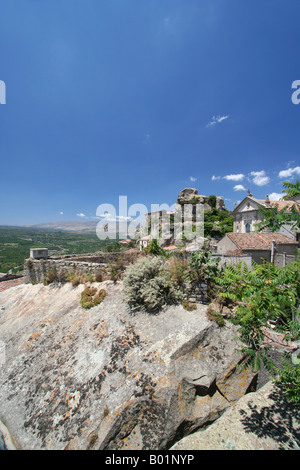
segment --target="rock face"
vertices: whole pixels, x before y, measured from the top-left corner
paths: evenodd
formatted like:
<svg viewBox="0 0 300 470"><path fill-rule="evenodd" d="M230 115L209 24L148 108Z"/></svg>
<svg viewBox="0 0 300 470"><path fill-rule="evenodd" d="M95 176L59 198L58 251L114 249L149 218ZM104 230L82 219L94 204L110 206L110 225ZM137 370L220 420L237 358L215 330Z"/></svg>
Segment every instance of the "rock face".
<svg viewBox="0 0 300 470"><path fill-rule="evenodd" d="M209 199L207 196L198 194L198 190L195 188L185 188L179 193L177 201L177 204L181 205L186 204L190 204L192 200L193 205L194 204L203 204L204 206L204 210L206 211L210 211L212 207L211 207ZM219 196L216 196L215 201L216 199L216 209L220 210L225 209L225 204L223 198Z"/></svg>
<svg viewBox="0 0 300 470"><path fill-rule="evenodd" d="M180 451L187 450L300 450L300 410L298 406L292 405L286 402L282 393L276 388L272 382L269 382L257 392L248 394L240 399L235 405L224 413L221 418L206 429L195 433L186 437L172 447L172 450Z"/></svg>
<svg viewBox="0 0 300 470"><path fill-rule="evenodd" d="M108 294L102 303L89 310L84 310L79 303L83 285L73 288L69 283L62 286L24 285L13 288L0 294L0 340L5 346L5 361L0 367L0 418L7 428L16 447L26 449L167 449L182 437L206 423L214 420L248 391L254 377L252 371L243 371L236 367L241 358L236 352L236 331L232 325L221 328L207 319L205 306L198 306L197 310L188 312L180 306L170 307L156 316L139 313L132 315L123 299L122 284L107 281L94 286L107 290Z"/></svg>

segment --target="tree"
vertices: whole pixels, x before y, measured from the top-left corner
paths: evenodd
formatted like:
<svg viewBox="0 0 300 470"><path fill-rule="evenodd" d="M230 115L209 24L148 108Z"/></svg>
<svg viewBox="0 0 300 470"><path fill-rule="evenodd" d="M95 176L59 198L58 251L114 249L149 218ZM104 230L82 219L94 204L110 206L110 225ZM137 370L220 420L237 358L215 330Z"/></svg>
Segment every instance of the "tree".
<svg viewBox="0 0 300 470"><path fill-rule="evenodd" d="M282 198L285 200L293 198L300 195L300 179L298 178L295 183L288 182L284 182L283 185L284 188L282 192L287 194Z"/></svg>
<svg viewBox="0 0 300 470"><path fill-rule="evenodd" d="M237 268L229 266L223 275L215 279L217 283L222 289L220 296L233 300L236 304L236 314L231 321L240 326L239 331L242 346L240 351L244 356L244 367L251 366L258 371L263 363L271 371L277 384L282 387L290 400L296 403L300 403L300 364L292 364L287 359L283 363L283 369L278 369L268 356L268 349L262 344L269 327L269 321L277 322L277 328L280 332L285 334L287 339L294 340L300 340L300 324L292 320L296 311L295 304L300 295L300 264L296 263L283 268L277 268L273 264L266 262L261 265L254 264L254 270L250 271L241 262Z"/></svg>
<svg viewBox="0 0 300 470"><path fill-rule="evenodd" d="M278 204L274 206L267 208L259 208L259 211L262 216L264 220L257 225L258 231L262 231L267 229L273 232L278 232L283 225L289 225L292 231L296 231L300 229L300 204L296 204L291 207L290 208L288 204L280 210ZM286 193L282 199L285 200L293 198L300 195L300 181L298 178L295 183L287 182L283 182L283 193Z"/></svg>
<svg viewBox="0 0 300 470"><path fill-rule="evenodd" d="M278 330L285 334L286 338L298 341L300 337L300 323L294 320L297 316L296 305L300 298L300 264L296 262L289 266L282 268L276 268L273 264L265 262L261 265L255 265L252 272L241 265L236 269L229 267L224 275L216 280L222 288L221 296L233 299L238 303L237 313L233 321L240 326L239 332L243 344L242 351L245 356L245 365L259 369L262 363L272 372L274 382L282 388L288 399L295 403L300 404L300 364L291 362L291 357L287 353L287 359L282 361L282 369L278 368L268 357L267 350L262 344L270 321L276 321ZM291 207L287 206L280 210L277 206L259 210L265 219L259 225L259 232L267 228L273 232L279 231L282 226L287 224L294 230L300 230L300 205L296 204ZM300 195L300 183L299 178L295 183L283 182L284 200Z"/></svg>

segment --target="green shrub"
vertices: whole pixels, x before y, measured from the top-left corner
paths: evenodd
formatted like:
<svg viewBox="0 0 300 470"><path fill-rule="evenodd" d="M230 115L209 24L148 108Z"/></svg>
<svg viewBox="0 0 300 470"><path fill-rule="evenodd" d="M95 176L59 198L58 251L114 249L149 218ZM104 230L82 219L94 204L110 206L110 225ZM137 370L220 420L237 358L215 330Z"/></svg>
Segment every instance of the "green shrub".
<svg viewBox="0 0 300 470"><path fill-rule="evenodd" d="M216 196L214 195L210 195L208 198L208 203L211 207L212 208L216 208Z"/></svg>
<svg viewBox="0 0 300 470"><path fill-rule="evenodd" d="M107 294L107 293L104 289L100 289L97 294L97 289L95 288L90 287L86 287L82 293L81 294L81 298L80 303L83 308L88 309L89 309L99 304L103 301Z"/></svg>
<svg viewBox="0 0 300 470"><path fill-rule="evenodd" d="M284 332L287 340L300 341L300 325L292 320L297 315L296 303L300 296L300 266L298 262L282 268L278 268L267 261L260 265L253 263L253 271L248 271L247 266L240 263L237 268L229 266L220 278L216 280L223 290L219 295L225 298L233 299L237 303L236 314L230 321L240 326L239 332L242 343L241 352L245 358L243 363L245 367L251 366L258 371L263 363L272 374L275 382L282 387L289 400L300 405L300 364L283 360L283 371L269 358L268 350L264 344L265 329L268 329L271 321L275 322L277 331Z"/></svg>
<svg viewBox="0 0 300 470"><path fill-rule="evenodd" d="M101 269L96 270L95 275L95 282L101 282L105 281L108 277L108 274L106 269L103 268Z"/></svg>
<svg viewBox="0 0 300 470"><path fill-rule="evenodd" d="M158 245L157 239L153 239L145 249L145 251L148 255L149 254L156 256L166 256L166 251Z"/></svg>
<svg viewBox="0 0 300 470"><path fill-rule="evenodd" d="M212 253L198 250L191 255L185 276L188 281L193 284L196 284L202 281L207 280L209 284L215 283L214 282L215 277L220 276L225 269L219 264L220 258L212 258Z"/></svg>
<svg viewBox="0 0 300 470"><path fill-rule="evenodd" d="M67 282L68 282L72 283L73 287L76 287L80 284L80 280L78 276L75 272L74 269L72 269L67 273L66 278Z"/></svg>
<svg viewBox="0 0 300 470"><path fill-rule="evenodd" d="M208 319L215 322L221 327L225 326L226 323L224 319L220 313L218 312L217 312L210 307L209 307L206 312Z"/></svg>
<svg viewBox="0 0 300 470"><path fill-rule="evenodd" d="M56 269L56 266L48 271L46 277L45 275L44 280L43 282L45 286L47 286L52 283L56 281L58 281L58 273Z"/></svg>
<svg viewBox="0 0 300 470"><path fill-rule="evenodd" d="M124 272L126 268L126 266L123 258L121 257L114 262L109 265L109 276L111 281L117 282L117 281L122 279L123 277Z"/></svg>
<svg viewBox="0 0 300 470"><path fill-rule="evenodd" d="M184 300L182 304L183 308L188 311L192 311L197 309L197 306L196 305L192 303L187 300Z"/></svg>
<svg viewBox="0 0 300 470"><path fill-rule="evenodd" d="M162 259L157 257L144 260L140 259L137 263L128 267L124 277L124 294L125 298L132 310L136 310L140 309L152 313L156 313L165 305L175 304L182 301L183 295L176 284L171 281L168 271Z"/></svg>

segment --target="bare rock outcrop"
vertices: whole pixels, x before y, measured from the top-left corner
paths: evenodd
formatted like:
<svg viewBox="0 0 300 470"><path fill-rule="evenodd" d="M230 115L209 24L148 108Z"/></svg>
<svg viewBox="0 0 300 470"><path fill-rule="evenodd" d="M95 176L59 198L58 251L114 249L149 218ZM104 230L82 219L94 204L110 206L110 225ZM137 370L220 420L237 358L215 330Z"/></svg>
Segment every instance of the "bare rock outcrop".
<svg viewBox="0 0 300 470"><path fill-rule="evenodd" d="M233 407L227 409L219 420L215 422L204 430L196 432L184 438L173 446L171 450L177 451L190 450L300 450L300 408L287 402L282 392L272 382L268 382L264 387L253 393L248 394L240 399Z"/></svg>
<svg viewBox="0 0 300 470"><path fill-rule="evenodd" d="M198 194L198 190L195 188L184 188L179 194L177 200L177 204L181 205L193 203L194 204L204 204L204 211L208 211L212 210L210 198L207 196ZM221 210L225 209L225 205L223 197L219 196L215 196L215 205L216 209Z"/></svg>
<svg viewBox="0 0 300 470"><path fill-rule="evenodd" d="M167 449L182 437L217 418L249 390L255 377L251 370L244 371L236 367L241 359L237 352L236 329L231 325L221 328L207 319L205 306L199 305L196 311L188 312L180 306L169 307L157 315L148 315L142 312L132 315L123 299L122 283L105 282L94 286L107 290L108 294L102 303L89 310L82 309L79 302L84 285L73 288L69 283L61 286L25 285L13 288L0 294L0 340L5 346L5 361L0 367L0 419L8 429L16 447L26 449L111 449L116 450Z"/></svg>

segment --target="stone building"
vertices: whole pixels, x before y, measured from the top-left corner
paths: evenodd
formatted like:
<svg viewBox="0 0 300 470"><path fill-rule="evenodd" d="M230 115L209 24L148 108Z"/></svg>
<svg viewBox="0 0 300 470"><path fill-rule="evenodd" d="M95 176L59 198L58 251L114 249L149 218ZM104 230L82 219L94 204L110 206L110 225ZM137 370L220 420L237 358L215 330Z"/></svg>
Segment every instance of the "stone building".
<svg viewBox="0 0 300 470"><path fill-rule="evenodd" d="M46 248L30 248L30 258L33 259L39 260L40 259L47 259L48 257L48 249Z"/></svg>
<svg viewBox="0 0 300 470"><path fill-rule="evenodd" d="M298 206L297 198L292 199L294 200L278 201L270 200L268 195L265 200L254 198L252 194L248 190L248 195L236 206L231 214L234 220L233 231L235 233L250 233L258 230L257 224L263 221L263 218L259 211L259 207L266 209L277 206L279 210L281 210L286 207L289 209L293 206ZM286 225L280 228L280 233L294 240L300 241L300 231L293 231L290 226Z"/></svg>
<svg viewBox="0 0 300 470"><path fill-rule="evenodd" d="M217 245L217 253L221 255L230 256L251 256L253 261L260 264L262 259L266 261L274 263L278 268L290 264L295 260L295 256L297 252L298 244L296 241L280 233L256 233L227 233Z"/></svg>

